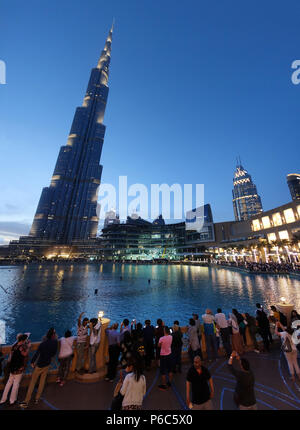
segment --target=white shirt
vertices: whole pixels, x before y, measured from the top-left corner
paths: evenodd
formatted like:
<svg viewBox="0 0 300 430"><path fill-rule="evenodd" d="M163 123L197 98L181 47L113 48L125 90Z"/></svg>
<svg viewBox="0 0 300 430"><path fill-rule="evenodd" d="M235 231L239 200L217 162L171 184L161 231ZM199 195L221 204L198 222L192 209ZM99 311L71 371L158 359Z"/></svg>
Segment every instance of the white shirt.
<svg viewBox="0 0 300 430"><path fill-rule="evenodd" d="M90 345L98 344L100 343L101 331L101 323L99 320L98 322L93 328L91 331L90 336ZM97 331L96 332L96 333L93 332Z"/></svg>
<svg viewBox="0 0 300 430"><path fill-rule="evenodd" d="M69 356L73 354L73 350L72 346L74 341L77 337L75 336L71 336L66 338L64 337L63 336L60 340L60 347L59 358L64 358Z"/></svg>
<svg viewBox="0 0 300 430"><path fill-rule="evenodd" d="M122 406L137 405L142 405L143 399L146 392L146 380L144 375L140 375L139 381L136 381L135 376L133 372L130 372L125 378L122 386L120 392L124 397L122 402Z"/></svg>
<svg viewBox="0 0 300 430"><path fill-rule="evenodd" d="M202 316L203 322L206 324L211 324L215 321L215 317L213 315L209 314L205 314L203 315Z"/></svg>
<svg viewBox="0 0 300 430"><path fill-rule="evenodd" d="M235 334L239 333L239 327L237 323L234 319L230 317L228 321L230 326L232 327L232 333Z"/></svg>
<svg viewBox="0 0 300 430"><path fill-rule="evenodd" d="M217 324L220 328L226 328L228 327L228 323L226 317L224 313L219 313L215 314L215 320Z"/></svg>

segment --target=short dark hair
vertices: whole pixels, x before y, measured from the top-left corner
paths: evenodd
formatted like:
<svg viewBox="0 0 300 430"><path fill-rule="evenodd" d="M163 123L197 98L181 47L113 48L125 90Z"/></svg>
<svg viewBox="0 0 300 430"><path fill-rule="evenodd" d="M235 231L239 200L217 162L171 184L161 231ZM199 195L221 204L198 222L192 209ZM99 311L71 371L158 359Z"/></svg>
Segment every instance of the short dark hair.
<svg viewBox="0 0 300 430"><path fill-rule="evenodd" d="M273 304L270 308L273 312L275 310L276 312L276 308Z"/></svg>
<svg viewBox="0 0 300 430"><path fill-rule="evenodd" d="M88 321L89 321L89 318L85 317L83 320L83 322Z"/></svg>
<svg viewBox="0 0 300 430"><path fill-rule="evenodd" d="M66 330L65 334L65 338L71 337L72 334L70 330Z"/></svg>
<svg viewBox="0 0 300 430"><path fill-rule="evenodd" d="M164 331L168 336L170 334L170 330L168 326L164 326Z"/></svg>
<svg viewBox="0 0 300 430"><path fill-rule="evenodd" d="M158 326L162 326L162 319L158 318L160 319L157 319L157 324Z"/></svg>
<svg viewBox="0 0 300 430"><path fill-rule="evenodd" d="M180 326L178 325L180 325L178 320L175 320L173 324L176 325Z"/></svg>
<svg viewBox="0 0 300 430"><path fill-rule="evenodd" d="M46 337L47 339L51 339L55 333L55 330L52 326L48 331Z"/></svg>
<svg viewBox="0 0 300 430"><path fill-rule="evenodd" d="M217 313L222 313L222 309L220 308L218 308L217 311Z"/></svg>
<svg viewBox="0 0 300 430"><path fill-rule="evenodd" d="M250 369L250 364L248 360L244 358L240 358L242 359L240 361L242 366L245 371L249 371Z"/></svg>
<svg viewBox="0 0 300 430"><path fill-rule="evenodd" d="M20 334L17 339L18 342L23 341L25 341L28 337L28 335L24 334Z"/></svg>
<svg viewBox="0 0 300 430"><path fill-rule="evenodd" d="M256 303L256 306L259 310L261 307L260 303Z"/></svg>
<svg viewBox="0 0 300 430"><path fill-rule="evenodd" d="M192 318L190 318L189 323L189 325L194 326L195 326L195 320Z"/></svg>
<svg viewBox="0 0 300 430"><path fill-rule="evenodd" d="M126 327L127 326L129 325L129 321L126 317L123 321L123 323Z"/></svg>
<svg viewBox="0 0 300 430"><path fill-rule="evenodd" d="M152 322L148 319L146 320L145 321L145 325L150 325L151 323Z"/></svg>
<svg viewBox="0 0 300 430"><path fill-rule="evenodd" d="M94 327L97 323L98 321L98 319L97 318L91 318L90 321Z"/></svg>

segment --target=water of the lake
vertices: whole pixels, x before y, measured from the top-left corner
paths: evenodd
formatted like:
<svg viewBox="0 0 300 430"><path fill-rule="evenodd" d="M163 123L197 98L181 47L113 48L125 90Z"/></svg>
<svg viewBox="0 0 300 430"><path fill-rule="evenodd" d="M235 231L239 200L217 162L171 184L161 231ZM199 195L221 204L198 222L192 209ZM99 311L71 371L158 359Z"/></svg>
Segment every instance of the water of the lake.
<svg viewBox="0 0 300 430"><path fill-rule="evenodd" d="M255 305L258 301L267 308L278 301L283 296L300 311L300 280L286 275L257 275L243 273L229 269L176 265L95 264L61 264L46 263L42 265L34 264L23 266L0 266L0 318L6 322L6 343L14 343L17 333L31 331L31 340L36 341L40 340L50 326L54 326L59 336L63 336L66 329L71 329L75 335L78 315L84 311L89 318L96 317L99 310L103 310L106 317L119 323L126 317L130 320L135 318L143 323L148 317L156 325L156 318L162 318L166 324L173 324L174 319L178 319L181 325L186 325L193 312L202 315L207 307L216 312L216 308L220 306L226 314L234 307L243 312L255 313ZM93 293L98 288L98 295Z"/></svg>

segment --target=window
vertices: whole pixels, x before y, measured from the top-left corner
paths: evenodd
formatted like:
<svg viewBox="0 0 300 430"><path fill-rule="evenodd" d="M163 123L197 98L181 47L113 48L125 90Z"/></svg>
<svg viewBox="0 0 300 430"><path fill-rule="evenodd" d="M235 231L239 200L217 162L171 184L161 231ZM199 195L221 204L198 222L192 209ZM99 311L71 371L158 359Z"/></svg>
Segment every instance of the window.
<svg viewBox="0 0 300 430"><path fill-rule="evenodd" d="M252 227L254 231L257 231L261 229L260 224L260 223L259 219L256 219L252 221Z"/></svg>
<svg viewBox="0 0 300 430"><path fill-rule="evenodd" d="M267 235L268 239L268 241L269 243L277 240L276 235L275 233L271 233Z"/></svg>
<svg viewBox="0 0 300 430"><path fill-rule="evenodd" d="M274 226L278 226L282 225L281 213L280 215L280 213L276 213L272 215Z"/></svg>
<svg viewBox="0 0 300 430"><path fill-rule="evenodd" d="M287 223L295 222L295 218L294 213L292 208L291 208L284 210L284 215L286 220L286 224Z"/></svg>
<svg viewBox="0 0 300 430"><path fill-rule="evenodd" d="M300 218L300 205L298 205L297 208L298 214Z"/></svg>
<svg viewBox="0 0 300 430"><path fill-rule="evenodd" d="M266 229L271 227L270 220L268 216L264 216L266 217L262 217L263 228L264 227Z"/></svg>
<svg viewBox="0 0 300 430"><path fill-rule="evenodd" d="M289 240L289 238L288 231L284 230L285 231L279 231L279 237L281 240L285 240L285 239Z"/></svg>

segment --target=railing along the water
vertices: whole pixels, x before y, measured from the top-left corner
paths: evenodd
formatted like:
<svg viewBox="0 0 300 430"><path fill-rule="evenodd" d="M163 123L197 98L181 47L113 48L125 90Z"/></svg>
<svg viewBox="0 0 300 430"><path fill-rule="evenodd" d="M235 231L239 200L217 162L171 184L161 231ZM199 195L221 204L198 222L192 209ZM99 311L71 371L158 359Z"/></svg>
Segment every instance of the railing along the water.
<svg viewBox="0 0 300 430"><path fill-rule="evenodd" d="M77 355L76 346L74 349L74 355L69 372L68 379L75 379L84 382L95 382L104 378L106 374L106 365L109 359L108 352L108 339L104 330L108 327L110 320L103 317L102 322L102 327L100 344L96 354L96 364L97 372L89 374L89 373L80 374L75 371L76 367ZM33 370L30 364L31 363L31 359L41 342L32 342L30 349L29 358L26 369L21 382L21 386L26 386L30 383L31 374ZM58 359L58 354L52 361L48 374L47 379L48 382L55 382L58 371L59 364ZM207 351L204 332L202 333L201 342L201 347L204 358L207 358ZM249 332L248 327L246 327L246 341L248 350L253 348L252 339ZM6 361L10 353L12 345L2 346L2 352ZM182 361L187 361L189 360L186 341L182 353ZM85 360L84 369L88 372L89 366L88 348L85 352ZM0 389L4 389L4 382L3 384L4 377L0 378ZM182 327L181 329L184 334L187 332L187 327ZM220 352L225 355L224 347L220 347ZM76 340L73 344L76 345Z"/></svg>
<svg viewBox="0 0 300 430"><path fill-rule="evenodd" d="M96 354L96 366L97 372L91 374L85 372L82 376L75 371L77 358L76 341L74 341L74 355L69 372L68 379L76 379L81 381L92 382L102 379L106 373L106 364L108 360L108 340L105 331L109 324L110 320L106 318L102 318L102 324L100 344ZM31 359L41 342L32 342L30 349L28 362L21 382L21 386L25 386L28 385L30 380L33 369L31 366ZM47 377L47 382L55 382L59 365L58 358L58 353L52 360ZM1 348L5 361L8 359L12 346L13 345L6 345ZM88 347L85 352L84 369L88 371L89 367ZM3 381L4 377L0 378L0 389L4 389Z"/></svg>

